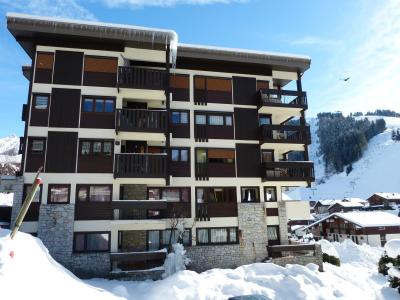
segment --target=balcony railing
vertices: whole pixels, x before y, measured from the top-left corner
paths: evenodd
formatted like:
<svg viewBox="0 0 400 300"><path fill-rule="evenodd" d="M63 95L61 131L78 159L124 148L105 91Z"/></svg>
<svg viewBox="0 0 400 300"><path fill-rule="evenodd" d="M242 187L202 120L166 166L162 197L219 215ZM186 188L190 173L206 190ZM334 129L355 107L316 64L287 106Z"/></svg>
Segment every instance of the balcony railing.
<svg viewBox="0 0 400 300"><path fill-rule="evenodd" d="M112 272L119 273L117 272L123 271L127 272L131 271L146 270L156 267L162 266L168 252L160 250L160 251L131 252L118 252L110 253L110 258L112 266Z"/></svg>
<svg viewBox="0 0 400 300"><path fill-rule="evenodd" d="M167 78L167 72L164 70L153 69L140 67L119 67L118 72L118 86L121 88L144 89L157 90L165 90L166 86Z"/></svg>
<svg viewBox="0 0 400 300"><path fill-rule="evenodd" d="M166 132L167 126L167 115L165 110L157 110L135 109L116 109L116 131L143 132L151 132L162 133Z"/></svg>
<svg viewBox="0 0 400 300"><path fill-rule="evenodd" d="M287 107L302 108L307 109L307 99L306 92L300 91L281 90L273 89L260 89L259 94L260 106L270 106Z"/></svg>
<svg viewBox="0 0 400 300"><path fill-rule="evenodd" d="M233 202L210 203L196 203L196 219L199 221L210 221L210 218L219 217L237 217L238 215L237 206L237 202L235 201Z"/></svg>
<svg viewBox="0 0 400 300"><path fill-rule="evenodd" d="M114 178L166 178L167 154L153 154L145 153L147 154L135 153L133 154L128 153L124 154L115 154L114 171Z"/></svg>
<svg viewBox="0 0 400 300"><path fill-rule="evenodd" d="M307 145L311 144L310 130L309 126L280 125L262 125L260 128L260 140L264 143L298 143Z"/></svg>
<svg viewBox="0 0 400 300"><path fill-rule="evenodd" d="M264 181L280 181L278 180L287 181L314 181L315 178L314 173L314 167L312 162L300 162L285 161L281 162L266 162L262 164L262 177Z"/></svg>

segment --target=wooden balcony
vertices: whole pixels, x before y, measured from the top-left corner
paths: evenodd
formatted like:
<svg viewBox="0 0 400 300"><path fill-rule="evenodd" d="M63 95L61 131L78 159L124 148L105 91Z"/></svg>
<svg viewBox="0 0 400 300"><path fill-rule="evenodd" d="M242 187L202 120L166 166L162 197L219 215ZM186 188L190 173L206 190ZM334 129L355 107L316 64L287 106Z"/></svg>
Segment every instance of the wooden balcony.
<svg viewBox="0 0 400 300"><path fill-rule="evenodd" d="M158 251L134 252L118 252L110 253L110 258L113 270L132 271L145 270L153 268L162 266L166 257L167 252L162 250Z"/></svg>
<svg viewBox="0 0 400 300"><path fill-rule="evenodd" d="M260 139L261 143L278 143L299 144L303 144L307 145L311 144L310 126L281 125L263 125L259 127L260 133Z"/></svg>
<svg viewBox="0 0 400 300"><path fill-rule="evenodd" d="M167 114L166 110L157 110L135 109L116 109L116 131L139 132L144 132L165 133L167 129Z"/></svg>
<svg viewBox="0 0 400 300"><path fill-rule="evenodd" d="M196 220L199 221L210 221L210 218L221 217L237 217L238 215L237 206L237 202L222 202L220 203L196 203Z"/></svg>
<svg viewBox="0 0 400 300"><path fill-rule="evenodd" d="M266 162L262 164L262 177L263 181L306 181L310 182L315 180L314 171L314 167L312 162L304 162L283 161L279 162Z"/></svg>
<svg viewBox="0 0 400 300"><path fill-rule="evenodd" d="M259 106L279 107L298 108L307 109L308 106L306 92L300 91L281 90L273 89L260 89L259 94Z"/></svg>
<svg viewBox="0 0 400 300"><path fill-rule="evenodd" d="M152 154L148 153L144 154L140 153L128 153L124 154L115 154L114 173L114 178L166 178L167 174L166 175L167 154Z"/></svg>
<svg viewBox="0 0 400 300"><path fill-rule="evenodd" d="M139 67L118 67L118 87L121 88L141 89L156 90L165 90L167 81L167 71L163 70Z"/></svg>

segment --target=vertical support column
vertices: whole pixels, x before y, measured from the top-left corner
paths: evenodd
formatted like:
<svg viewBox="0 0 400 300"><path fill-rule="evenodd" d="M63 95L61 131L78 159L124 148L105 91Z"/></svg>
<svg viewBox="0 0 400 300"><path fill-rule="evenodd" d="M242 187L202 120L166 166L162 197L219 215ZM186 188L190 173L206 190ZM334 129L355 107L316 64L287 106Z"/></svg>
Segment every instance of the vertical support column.
<svg viewBox="0 0 400 300"><path fill-rule="evenodd" d="M167 123L166 142L166 151L167 155L166 170L166 185L169 186L170 184L170 165L169 161L170 145L170 113L170 84L169 80L170 72L170 45L167 46L166 55L166 84L165 88L166 102L166 112L167 110L166 119Z"/></svg>
<svg viewBox="0 0 400 300"><path fill-rule="evenodd" d="M298 79L296 80L297 90L298 92L302 92L302 85L301 78L302 74L299 72L297 72Z"/></svg>

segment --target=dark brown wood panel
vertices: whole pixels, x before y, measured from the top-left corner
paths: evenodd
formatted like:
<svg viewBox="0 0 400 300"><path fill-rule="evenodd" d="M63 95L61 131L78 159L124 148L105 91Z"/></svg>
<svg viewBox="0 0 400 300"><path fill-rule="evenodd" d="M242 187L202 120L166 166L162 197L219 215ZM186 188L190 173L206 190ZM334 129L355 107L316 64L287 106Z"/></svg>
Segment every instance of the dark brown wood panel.
<svg viewBox="0 0 400 300"><path fill-rule="evenodd" d="M236 151L237 173L237 177L261 177L261 165L260 148L258 144L236 144Z"/></svg>
<svg viewBox="0 0 400 300"><path fill-rule="evenodd" d="M57 50L55 53L54 74L53 79L53 84L74 85L81 85L82 79L83 56L83 52L61 51Z"/></svg>
<svg viewBox="0 0 400 300"><path fill-rule="evenodd" d="M77 147L78 137L78 133L74 132L56 132L48 131L48 139L46 159L46 166L45 171L48 173L75 173L76 163Z"/></svg>
<svg viewBox="0 0 400 300"><path fill-rule="evenodd" d="M99 140L79 139L79 148L77 172L80 173L113 173L113 161L114 155L113 150L114 140ZM104 151L97 153L93 153L93 142L102 142L102 147L104 147L104 142L108 142L112 144L111 151L111 155L105 155ZM82 142L91 142L91 147L89 154L85 155L82 150Z"/></svg>
<svg viewBox="0 0 400 300"><path fill-rule="evenodd" d="M235 139L242 140L259 140L258 129L258 113L257 109L236 108L234 109L235 129Z"/></svg>
<svg viewBox="0 0 400 300"><path fill-rule="evenodd" d="M266 215L269 216L279 216L278 208L266 208Z"/></svg>
<svg viewBox="0 0 400 300"><path fill-rule="evenodd" d="M177 101L190 101L190 90L189 75L181 74L170 74L169 81L170 79L170 91L172 94L172 99L170 100Z"/></svg>
<svg viewBox="0 0 400 300"><path fill-rule="evenodd" d="M233 79L233 94L234 102L235 104L248 105L252 105L257 106L258 102L256 90L256 80L255 78L245 77L238 77L234 76Z"/></svg>
<svg viewBox="0 0 400 300"><path fill-rule="evenodd" d="M27 152L25 170L27 172L37 172L37 171L42 165L43 167L45 162L46 144L46 138L42 137L29 137L28 140L27 148ZM33 141L42 141L43 143L43 151L35 151L32 149Z"/></svg>
<svg viewBox="0 0 400 300"><path fill-rule="evenodd" d="M111 202L75 202L75 220L113 220L113 210Z"/></svg>
<svg viewBox="0 0 400 300"><path fill-rule="evenodd" d="M84 70L83 85L88 86L114 87L116 87L117 83L118 59L110 57L90 56L85 56Z"/></svg>
<svg viewBox="0 0 400 300"><path fill-rule="evenodd" d="M50 52L37 52L36 62L35 73L35 77L34 82L37 83L52 83L53 66L54 60L54 53Z"/></svg>
<svg viewBox="0 0 400 300"><path fill-rule="evenodd" d="M50 102L50 94L44 94L34 93L36 94L32 94L32 103L30 121L30 126L42 126L47 127L48 125L49 110ZM43 108L38 110L36 100L37 102L37 97L42 97L40 96L48 97L48 105L46 109Z"/></svg>
<svg viewBox="0 0 400 300"><path fill-rule="evenodd" d="M66 89L52 88L51 103L49 125L51 127L58 127L77 128L79 121L80 99L80 89Z"/></svg>

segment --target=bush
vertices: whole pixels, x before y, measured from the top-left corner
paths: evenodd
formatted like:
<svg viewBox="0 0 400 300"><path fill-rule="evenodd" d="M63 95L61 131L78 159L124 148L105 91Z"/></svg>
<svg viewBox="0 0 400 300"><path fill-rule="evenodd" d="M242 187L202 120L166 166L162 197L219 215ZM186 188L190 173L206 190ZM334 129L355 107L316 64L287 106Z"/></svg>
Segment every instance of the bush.
<svg viewBox="0 0 400 300"><path fill-rule="evenodd" d="M384 275L388 275L389 272L390 273L389 269L394 268L398 270L400 270L400 255L395 258L390 257L385 253L386 254L380 258L378 265L378 272ZM389 286L393 288L397 288L397 289L400 294L400 278L395 276L392 276L389 274L388 278Z"/></svg>
<svg viewBox="0 0 400 300"><path fill-rule="evenodd" d="M336 266L340 266L340 259L334 256L329 255L325 253L323 253L322 258L323 258L323 262L326 262Z"/></svg>
<svg viewBox="0 0 400 300"><path fill-rule="evenodd" d="M394 265L396 260L396 259L390 257L386 255L385 255L381 257L378 263L378 272L384 275L388 275L388 273L389 267L386 265L390 263Z"/></svg>

